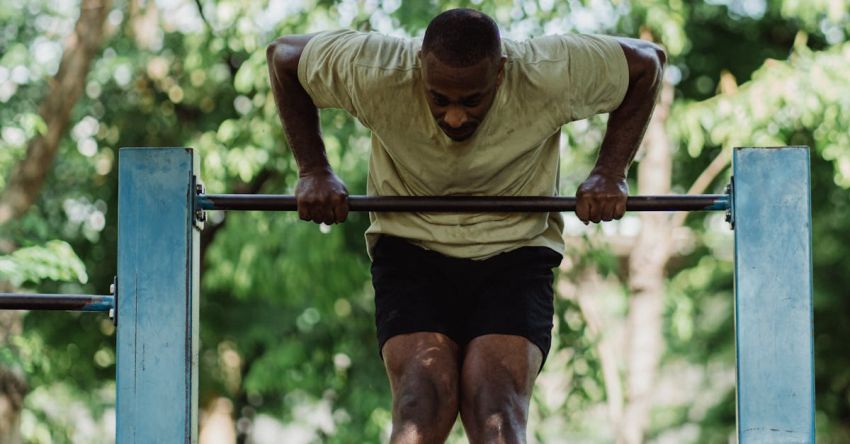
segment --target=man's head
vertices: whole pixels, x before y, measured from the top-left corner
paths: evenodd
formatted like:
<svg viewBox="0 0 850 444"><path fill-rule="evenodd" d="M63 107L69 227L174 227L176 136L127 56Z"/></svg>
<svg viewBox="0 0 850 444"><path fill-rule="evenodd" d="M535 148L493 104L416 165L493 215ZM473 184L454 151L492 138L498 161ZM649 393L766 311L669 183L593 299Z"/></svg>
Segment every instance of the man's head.
<svg viewBox="0 0 850 444"><path fill-rule="evenodd" d="M491 18L481 12L469 9L454 9L442 13L433 19L426 30L420 54L423 78L430 110L440 127L452 140L461 141L471 137L489 110L502 79L505 60L501 53L501 43L497 25Z"/></svg>

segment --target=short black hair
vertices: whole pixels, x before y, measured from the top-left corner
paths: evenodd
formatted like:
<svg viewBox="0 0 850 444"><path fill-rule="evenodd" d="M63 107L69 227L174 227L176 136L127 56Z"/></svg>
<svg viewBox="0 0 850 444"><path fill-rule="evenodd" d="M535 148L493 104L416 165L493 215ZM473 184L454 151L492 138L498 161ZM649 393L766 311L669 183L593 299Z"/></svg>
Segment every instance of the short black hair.
<svg viewBox="0 0 850 444"><path fill-rule="evenodd" d="M445 11L434 18L427 27L421 49L423 54L432 53L440 61L454 67L463 67L473 65L486 58L497 60L501 57L501 41L498 27L494 20L480 11L464 8L459 8Z"/></svg>

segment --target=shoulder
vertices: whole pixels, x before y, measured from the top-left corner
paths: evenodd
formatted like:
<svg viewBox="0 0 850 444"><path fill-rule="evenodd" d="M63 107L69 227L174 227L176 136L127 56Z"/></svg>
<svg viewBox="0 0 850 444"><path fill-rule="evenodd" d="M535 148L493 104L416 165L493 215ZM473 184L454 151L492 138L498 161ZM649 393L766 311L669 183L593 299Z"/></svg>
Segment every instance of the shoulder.
<svg viewBox="0 0 850 444"><path fill-rule="evenodd" d="M505 40L504 47L509 59L519 64L562 63L567 63L572 59L586 56L588 52L595 53L603 57L622 57L623 53L617 38L612 36L591 34L558 34L538 37L521 41Z"/></svg>
<svg viewBox="0 0 850 444"><path fill-rule="evenodd" d="M412 39L390 36L374 32L362 32L350 30L325 31L315 35L306 46L305 51L318 60L327 61L343 59L351 64L351 68L364 68L394 70L412 70L418 67L417 54L420 42Z"/></svg>

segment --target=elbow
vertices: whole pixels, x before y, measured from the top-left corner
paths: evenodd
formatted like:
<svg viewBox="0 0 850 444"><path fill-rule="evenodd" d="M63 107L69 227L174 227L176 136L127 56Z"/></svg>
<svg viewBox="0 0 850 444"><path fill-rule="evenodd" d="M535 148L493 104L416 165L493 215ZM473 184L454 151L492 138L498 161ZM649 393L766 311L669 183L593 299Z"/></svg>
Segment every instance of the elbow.
<svg viewBox="0 0 850 444"><path fill-rule="evenodd" d="M266 54L267 62L270 68L279 73L293 73L297 72L297 68L301 53L301 49L292 43L288 37L284 36L275 40L268 45L266 49Z"/></svg>
<svg viewBox="0 0 850 444"><path fill-rule="evenodd" d="M644 40L632 39L625 38L619 40L628 64L630 84L641 90L645 90L649 92L657 91L663 82L663 75L664 67L667 62L667 55L664 49L660 45Z"/></svg>
<svg viewBox="0 0 850 444"><path fill-rule="evenodd" d="M652 55L653 55L657 65L659 71L663 70L663 68L667 63L667 55L665 50L660 46L656 44L651 44Z"/></svg>
<svg viewBox="0 0 850 444"><path fill-rule="evenodd" d="M653 45L654 65L654 70L656 74L657 81L660 83L663 78L664 69L667 63L667 55L665 50L661 47L657 45Z"/></svg>
<svg viewBox="0 0 850 444"><path fill-rule="evenodd" d="M639 64L640 66L638 77L645 82L653 90L658 89L663 82L663 76L664 68L667 63L667 56L666 52L661 46L647 42L640 51L642 63Z"/></svg>

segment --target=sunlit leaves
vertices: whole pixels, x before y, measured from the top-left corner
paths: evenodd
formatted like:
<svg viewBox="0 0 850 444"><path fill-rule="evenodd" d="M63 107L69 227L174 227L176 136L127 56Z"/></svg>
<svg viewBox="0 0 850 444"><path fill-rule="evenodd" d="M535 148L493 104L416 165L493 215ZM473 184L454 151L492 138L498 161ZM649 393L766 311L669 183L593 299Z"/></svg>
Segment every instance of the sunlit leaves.
<svg viewBox="0 0 850 444"><path fill-rule="evenodd" d="M845 44L822 52L813 52L800 47L788 62L769 60L755 73L752 80L732 93L719 95L707 101L676 106L673 116L673 132L688 148L688 152L693 156L699 155L703 146L784 146L804 143L804 139L795 139L795 133L808 130L814 137L814 147L826 159L835 162L835 184L850 189L850 125L850 84L846 79L846 68L850 62L850 45Z"/></svg>
<svg viewBox="0 0 850 444"><path fill-rule="evenodd" d="M84 265L74 252L68 243L54 239L41 246L26 247L18 249L8 255L0 256L0 280L10 281L14 287L20 287L23 283L37 284L44 280L65 281L75 281L84 284L89 280Z"/></svg>
<svg viewBox="0 0 850 444"><path fill-rule="evenodd" d="M669 131L677 147L674 188L685 190L718 150L738 145L780 145L812 142L817 214L815 220L816 308L834 315L817 320L818 368L830 368L817 385L830 391L821 397L830 413L845 411L847 389L843 343L828 334L841 328L842 299L848 207L846 192L832 185L850 186L850 103L846 71L847 0L796 0L683 2L638 1L388 0L199 1L149 2L138 12L119 4L110 15L108 39L93 66L49 181L31 214L9 231L17 245L37 245L0 258L0 277L28 287L57 288L54 279L66 279L93 292L104 291L114 274L118 146L192 146L199 155L203 180L209 192L292 192L298 168L285 141L269 87L263 46L280 35L346 27L419 36L433 15L452 6L477 7L494 16L507 35L514 37L560 32L608 32L635 37L648 30L668 50L681 81ZM362 232L369 223L364 215L353 215L347 224L324 228L300 221L292 214L210 213L202 285L201 397L230 396L239 415L251 410L273 418L304 422L306 407L330 409L335 435L321 437L326 442L374 442L383 437L390 420L388 389L374 341L373 304ZM11 1L0 12L0 185L23 152L27 139L46 130L34 114L57 56L54 51L73 23L78 2L35 2ZM671 266L666 335L670 359L728 360L730 338L729 239L709 229ZM594 338L574 301L559 301L554 344L537 405L545 417L535 434L542 443L569 430L593 434L610 424L584 421L606 395ZM112 375L111 332L98 318L28 315L27 335L14 344L22 353L16 357L6 348L3 362L24 366L31 380L47 386L60 379L90 393ZM320 116L329 160L354 194L363 194L370 147L369 132L341 111L327 110ZM601 116L565 127L561 192L571 193L593 164L607 121ZM718 409L703 409L701 427L722 438L735 421L721 392ZM622 271L619 257L596 247L582 257L614 278ZM724 69L737 75L738 90L714 96ZM783 61L800 26L811 34L810 42L800 38L791 61ZM687 420L678 410L661 415L663 428ZM613 290L611 312L623 316L625 295ZM695 233L716 222L692 218ZM34 430L50 417L31 415ZM89 407L102 408L106 402L95 396ZM47 243L61 237L67 244Z"/></svg>

